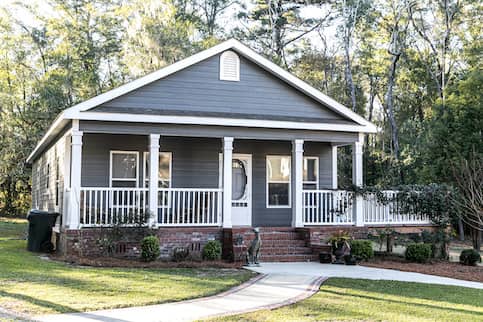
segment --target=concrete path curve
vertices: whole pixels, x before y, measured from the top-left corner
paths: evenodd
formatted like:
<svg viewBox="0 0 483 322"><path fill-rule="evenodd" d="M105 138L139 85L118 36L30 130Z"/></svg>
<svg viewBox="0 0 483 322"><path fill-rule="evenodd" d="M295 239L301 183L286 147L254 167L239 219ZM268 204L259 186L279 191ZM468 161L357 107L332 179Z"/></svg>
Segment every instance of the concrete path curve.
<svg viewBox="0 0 483 322"><path fill-rule="evenodd" d="M314 262L293 262L291 263L263 263L261 267L254 267L250 269L259 273L266 274L276 274L289 275L294 274L311 276L338 277L378 280L391 280L409 282L414 282L445 285L460 286L472 288L483 289L483 283L462 280L425 274L400 271L389 269L385 269L360 266L352 266L328 264L322 264Z"/></svg>
<svg viewBox="0 0 483 322"><path fill-rule="evenodd" d="M82 313L47 315L35 318L36 321L68 322L90 322L94 321L117 322L141 321L145 322L178 321L191 321L216 316L249 312L262 309L270 309L294 303L310 296L317 292L324 278L305 275L285 275L272 274L268 275L261 275L240 286L223 293L214 296L187 301L147 306L97 311Z"/></svg>

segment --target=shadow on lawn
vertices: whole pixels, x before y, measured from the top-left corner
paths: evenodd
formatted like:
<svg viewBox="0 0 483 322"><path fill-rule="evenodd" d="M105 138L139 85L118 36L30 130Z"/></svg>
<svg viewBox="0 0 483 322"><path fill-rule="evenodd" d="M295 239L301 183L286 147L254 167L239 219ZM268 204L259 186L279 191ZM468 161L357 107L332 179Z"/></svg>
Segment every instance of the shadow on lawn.
<svg viewBox="0 0 483 322"><path fill-rule="evenodd" d="M382 297L371 296L358 294L352 294L341 292L334 291L330 290L324 290L320 292L322 292L341 296L359 298L376 301L380 301L398 304L414 306L431 309L450 311L457 313L468 314L483 316L483 313L475 311L463 309L458 309L450 307L444 306L446 307L435 305L418 303L395 300ZM418 298L417 296L413 298Z"/></svg>
<svg viewBox="0 0 483 322"><path fill-rule="evenodd" d="M412 282L386 281L357 279L351 280L348 286L344 280L343 284L339 283L344 279L333 278L323 285L344 289L361 291L362 292L370 292L411 298L428 300L436 302L445 302L455 304L478 306L482 306L483 290L479 289L470 288L445 285L437 285L416 283ZM328 291L322 287L320 291ZM354 294L351 296L358 296Z"/></svg>
<svg viewBox="0 0 483 322"><path fill-rule="evenodd" d="M60 313L71 312L79 312L79 311L70 307L49 301L43 300L29 296L21 294L13 293L0 290L0 296L10 297L13 298L34 304L35 305L45 308L49 308L55 310L55 311Z"/></svg>

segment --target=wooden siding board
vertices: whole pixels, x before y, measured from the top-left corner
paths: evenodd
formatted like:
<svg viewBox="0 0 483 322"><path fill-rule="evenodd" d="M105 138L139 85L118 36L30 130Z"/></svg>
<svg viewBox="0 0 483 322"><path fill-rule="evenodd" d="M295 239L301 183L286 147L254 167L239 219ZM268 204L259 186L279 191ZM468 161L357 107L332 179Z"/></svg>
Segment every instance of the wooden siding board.
<svg viewBox="0 0 483 322"><path fill-rule="evenodd" d="M160 80L154 82L103 104L93 110L106 112L127 110L143 114L146 109L153 111L183 110L187 113L192 112L205 112L238 113L255 116L287 116L311 118L320 118L353 122L317 102L245 58L241 57L240 68L241 77L239 82L219 81L219 54L210 58Z"/></svg>

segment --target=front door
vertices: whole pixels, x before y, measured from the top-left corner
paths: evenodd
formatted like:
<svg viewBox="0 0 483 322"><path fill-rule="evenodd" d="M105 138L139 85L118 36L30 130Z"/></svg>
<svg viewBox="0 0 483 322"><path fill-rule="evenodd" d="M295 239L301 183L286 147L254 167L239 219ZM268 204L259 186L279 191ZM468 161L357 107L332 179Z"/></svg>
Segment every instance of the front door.
<svg viewBox="0 0 483 322"><path fill-rule="evenodd" d="M251 226L251 215L252 193L252 156L249 154L233 154L232 165L232 224L235 226Z"/></svg>

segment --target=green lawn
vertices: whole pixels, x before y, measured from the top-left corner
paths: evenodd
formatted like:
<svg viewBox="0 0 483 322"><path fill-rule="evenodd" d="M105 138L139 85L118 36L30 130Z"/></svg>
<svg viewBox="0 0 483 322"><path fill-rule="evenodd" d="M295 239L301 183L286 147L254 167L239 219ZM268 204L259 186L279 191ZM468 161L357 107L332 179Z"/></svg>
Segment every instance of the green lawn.
<svg viewBox="0 0 483 322"><path fill-rule="evenodd" d="M366 321L457 321L483 321L483 291L468 288L389 281L378 281L337 278L331 278L322 285L319 292L310 298L296 304L269 311L265 310L242 315L216 319L216 321L331 321L335 320Z"/></svg>
<svg viewBox="0 0 483 322"><path fill-rule="evenodd" d="M0 219L0 307L27 314L59 313L152 304L194 298L218 293L239 284L253 276L250 272L242 270L214 269L124 269L79 267L41 259L38 255L26 251L26 241L17 239L25 237L26 221Z"/></svg>

